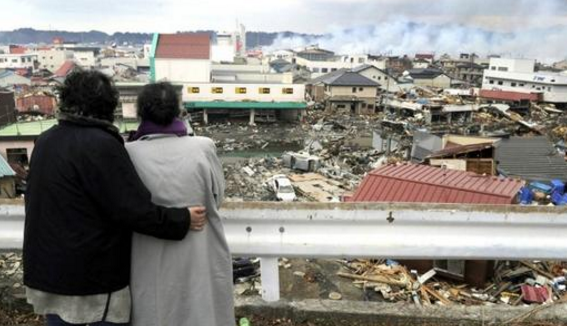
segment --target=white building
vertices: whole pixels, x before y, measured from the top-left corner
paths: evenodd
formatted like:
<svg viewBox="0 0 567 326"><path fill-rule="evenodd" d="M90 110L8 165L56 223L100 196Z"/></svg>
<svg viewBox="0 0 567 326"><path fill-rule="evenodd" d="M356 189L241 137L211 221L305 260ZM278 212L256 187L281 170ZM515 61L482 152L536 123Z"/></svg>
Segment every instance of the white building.
<svg viewBox="0 0 567 326"><path fill-rule="evenodd" d="M271 71L269 65L212 64L210 36L206 34L154 34L152 52L150 56L152 81L159 81L164 80L183 85L182 98L186 109L194 116L202 115L204 123L208 123L210 117L235 117L250 116L250 124L263 118L267 121L274 121L278 119L297 119L299 114L305 110L305 89L303 85L292 84L292 74L276 74Z"/></svg>
<svg viewBox="0 0 567 326"><path fill-rule="evenodd" d="M231 32L221 32L217 33L211 48L212 61L217 63L224 62L234 62L235 57L246 57L246 31L244 25L238 25L235 31Z"/></svg>
<svg viewBox="0 0 567 326"><path fill-rule="evenodd" d="M205 83L210 82L211 76L211 44L209 35L205 33L187 33L185 34L155 34L153 42L155 46L150 54L151 72L152 80L159 81L168 81L178 83L190 82Z"/></svg>
<svg viewBox="0 0 567 326"><path fill-rule="evenodd" d="M0 69L23 69L34 68L34 62L37 61L37 54L0 54Z"/></svg>
<svg viewBox="0 0 567 326"><path fill-rule="evenodd" d="M44 69L48 70L53 73L58 69L67 61L73 59L73 53L69 51L61 49L57 49L53 49L45 50L40 50L36 51L37 56L37 60L39 64L37 69Z"/></svg>
<svg viewBox="0 0 567 326"><path fill-rule="evenodd" d="M540 94L543 102L556 103L567 103L567 75L547 72L535 72L535 60L521 59L490 58L489 69L484 71L482 86L482 90L536 94Z"/></svg>
<svg viewBox="0 0 567 326"><path fill-rule="evenodd" d="M72 51L75 61L80 67L91 69L98 66L98 55L100 51L100 48L80 47L69 48L69 50Z"/></svg>
<svg viewBox="0 0 567 326"><path fill-rule="evenodd" d="M349 55L347 56L342 56L338 57L333 61L312 61L299 57L294 58L294 63L304 66L312 73L311 77L316 78L324 75L330 72L336 71L340 69L352 69L363 64L369 64L374 66L379 69L386 69L386 60L379 60L374 57L367 55Z"/></svg>

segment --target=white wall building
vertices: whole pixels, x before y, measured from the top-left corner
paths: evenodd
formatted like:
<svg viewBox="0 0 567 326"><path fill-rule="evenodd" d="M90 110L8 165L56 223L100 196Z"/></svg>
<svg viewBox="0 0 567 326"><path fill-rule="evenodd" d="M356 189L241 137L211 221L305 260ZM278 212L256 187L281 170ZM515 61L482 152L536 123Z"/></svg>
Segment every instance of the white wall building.
<svg viewBox="0 0 567 326"><path fill-rule="evenodd" d="M184 102L201 101L236 101L245 102L249 101L256 102L303 102L305 97L305 85L299 84L278 84L256 83L185 83L182 93L182 98Z"/></svg>
<svg viewBox="0 0 567 326"><path fill-rule="evenodd" d="M86 48L77 47L73 48L70 48L73 54L76 63L80 66L84 68L88 68L90 69L95 67L98 65L98 61L97 56L98 56L99 50L95 48Z"/></svg>
<svg viewBox="0 0 567 326"><path fill-rule="evenodd" d="M21 69L34 68L34 62L37 61L37 54L0 54L0 69Z"/></svg>
<svg viewBox="0 0 567 326"><path fill-rule="evenodd" d="M37 56L37 60L39 64L38 69L45 69L51 71L49 72L54 72L58 70L66 61L73 59L73 53L62 49L52 49L48 50L40 50L36 51Z"/></svg>
<svg viewBox="0 0 567 326"><path fill-rule="evenodd" d="M542 94L542 98L544 102L555 103L567 103L567 75L547 72L534 72L535 60L491 58L489 68L484 73L482 85L482 89L487 90L495 90L511 92L528 93L537 93Z"/></svg>

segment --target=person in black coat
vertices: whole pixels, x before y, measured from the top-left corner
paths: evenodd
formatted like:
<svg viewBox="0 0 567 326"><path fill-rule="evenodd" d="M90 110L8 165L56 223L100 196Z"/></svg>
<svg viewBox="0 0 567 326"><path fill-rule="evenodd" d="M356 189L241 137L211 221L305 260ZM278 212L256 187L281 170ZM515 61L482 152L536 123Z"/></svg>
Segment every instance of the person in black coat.
<svg viewBox="0 0 567 326"><path fill-rule="evenodd" d="M25 196L24 267L24 282L28 289L28 301L34 305L36 312L48 315L48 325L75 325L95 323L99 325L127 324L130 311L129 288L132 231L169 240L182 240L190 230L201 230L206 222L205 209L201 207L166 208L152 204L151 195L138 176L123 145L124 141L112 123L118 100L118 93L109 78L99 72L89 71L78 71L71 74L60 89L59 124L41 134L36 143L31 159Z"/></svg>

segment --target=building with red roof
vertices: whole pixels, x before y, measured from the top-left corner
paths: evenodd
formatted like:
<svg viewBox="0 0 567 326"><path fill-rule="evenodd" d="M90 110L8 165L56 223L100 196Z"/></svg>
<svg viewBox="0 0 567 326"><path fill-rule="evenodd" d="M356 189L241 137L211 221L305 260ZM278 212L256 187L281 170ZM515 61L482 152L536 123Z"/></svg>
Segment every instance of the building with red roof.
<svg viewBox="0 0 567 326"><path fill-rule="evenodd" d="M488 176L484 176L469 172L450 170L431 166L412 164L404 164L402 165L388 165L370 172L364 179L350 201L357 202L402 202L427 203L491 204L498 205L515 204L518 192L524 186L524 182L518 180Z"/></svg>
<svg viewBox="0 0 567 326"><path fill-rule="evenodd" d="M524 182L518 180L488 176L484 176L469 172L458 171L423 165L412 164L388 165L375 170L367 175L349 202L399 202L432 203L475 204L503 205L516 203L519 190L524 186ZM492 261L446 261L415 260L401 262L409 268L418 270L421 274L433 268L437 268L438 274L464 281L474 286L483 287L488 278L493 275L494 265Z"/></svg>
<svg viewBox="0 0 567 326"><path fill-rule="evenodd" d="M173 82L202 82L206 83L210 82L211 68L211 42L209 33L181 33L179 34L155 34L152 44L152 52L150 56L151 76L153 81L165 80Z"/></svg>

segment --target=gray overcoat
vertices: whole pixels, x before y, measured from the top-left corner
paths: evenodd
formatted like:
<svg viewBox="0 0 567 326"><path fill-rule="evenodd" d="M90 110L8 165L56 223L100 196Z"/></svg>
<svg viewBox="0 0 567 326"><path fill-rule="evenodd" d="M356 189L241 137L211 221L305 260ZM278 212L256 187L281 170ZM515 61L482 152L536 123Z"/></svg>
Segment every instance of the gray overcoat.
<svg viewBox="0 0 567 326"><path fill-rule="evenodd" d="M212 140L204 137L180 137L173 135L151 135L126 145L127 150L140 177L151 193L153 202L168 207L187 207L201 205L207 208L208 223L203 231L189 231L185 239L179 242L163 240L135 233L133 240L131 281L132 301L132 326L226 326L235 324L233 304L232 269L232 261L218 211L224 195L224 178L221 164L216 154L216 149Z"/></svg>

